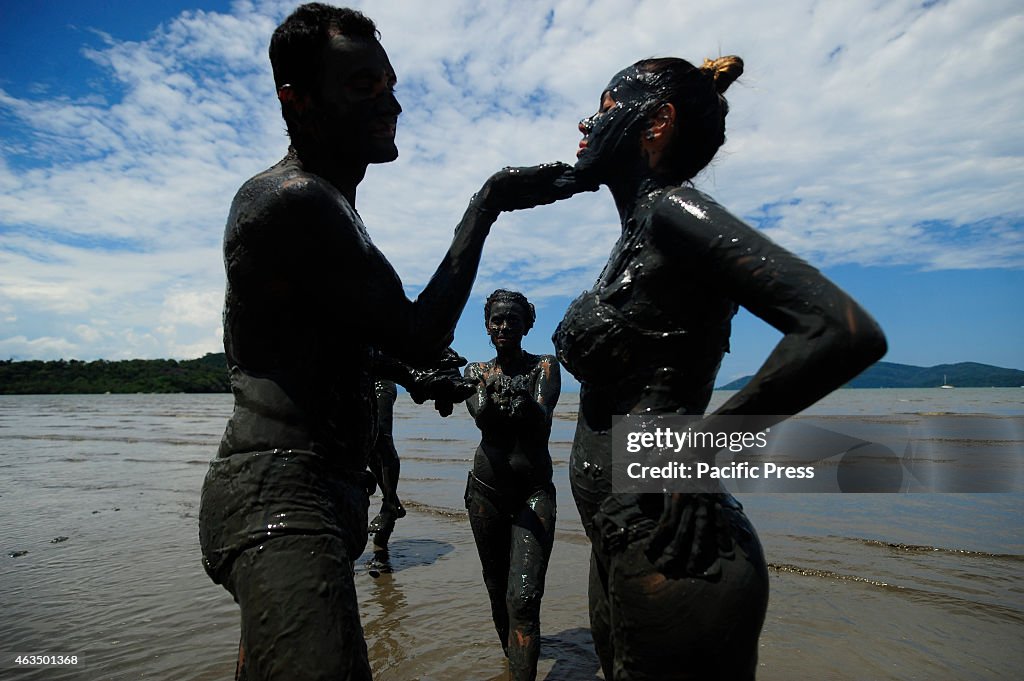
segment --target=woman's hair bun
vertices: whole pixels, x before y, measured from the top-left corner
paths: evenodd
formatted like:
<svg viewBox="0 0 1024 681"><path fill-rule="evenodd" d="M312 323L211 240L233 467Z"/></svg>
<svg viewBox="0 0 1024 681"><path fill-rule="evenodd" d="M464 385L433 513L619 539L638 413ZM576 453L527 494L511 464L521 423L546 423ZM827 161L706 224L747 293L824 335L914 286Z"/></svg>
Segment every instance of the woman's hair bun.
<svg viewBox="0 0 1024 681"><path fill-rule="evenodd" d="M724 93L732 83L742 75L744 66L741 58L734 55L729 55L720 57L716 59L705 59L700 68L713 77L716 91L720 94Z"/></svg>

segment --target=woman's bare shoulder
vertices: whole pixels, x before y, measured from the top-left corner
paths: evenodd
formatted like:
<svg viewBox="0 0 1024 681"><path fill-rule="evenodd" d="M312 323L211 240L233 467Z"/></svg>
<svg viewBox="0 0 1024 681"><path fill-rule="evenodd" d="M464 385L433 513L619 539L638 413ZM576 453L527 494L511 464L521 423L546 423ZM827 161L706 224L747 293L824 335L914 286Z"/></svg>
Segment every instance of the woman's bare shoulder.
<svg viewBox="0 0 1024 681"><path fill-rule="evenodd" d="M762 250L773 245L768 237L732 213L708 195L691 187L684 186L660 193L651 206L653 235L657 243L668 248L682 248L691 255L707 256L717 253L733 254L737 248L748 250Z"/></svg>
<svg viewBox="0 0 1024 681"><path fill-rule="evenodd" d="M469 362L465 367L463 372L465 377L476 378L480 378L493 368L493 360L483 361Z"/></svg>

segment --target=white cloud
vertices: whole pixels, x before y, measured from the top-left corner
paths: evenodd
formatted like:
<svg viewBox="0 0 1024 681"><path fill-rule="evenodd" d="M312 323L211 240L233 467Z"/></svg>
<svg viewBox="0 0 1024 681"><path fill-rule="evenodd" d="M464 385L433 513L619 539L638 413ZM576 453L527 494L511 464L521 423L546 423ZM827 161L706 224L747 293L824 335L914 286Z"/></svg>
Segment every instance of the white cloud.
<svg viewBox="0 0 1024 681"><path fill-rule="evenodd" d="M359 194L359 208L371 232L414 294L439 262L468 197L500 166L574 159L577 120L595 109L601 89L614 72L641 57L672 54L695 61L723 53L740 54L747 73L730 91L729 141L699 184L738 214L763 223L772 237L818 264L905 264L923 268L1020 267L1024 262L1019 192L1024 182L1024 72L1024 11L1012 1L951 0L928 6L906 0L883 3L752 2L676 3L613 0L501 3L439 0L428 7L406 3L360 3L376 21L399 76L401 158L394 164L371 168ZM107 87L77 101L51 89L20 98L0 89L0 111L17 120L25 136L0 140L0 306L10 338L0 344L31 356L193 356L217 349L222 275L219 245L230 198L241 181L277 160L286 146L266 55L269 34L294 2L239 2L229 15L197 11L170 18L144 42L124 42L105 37L83 56L107 71ZM491 235L476 291L514 284L541 298L565 297L590 286L618 232L607 192L499 220Z"/></svg>
<svg viewBox="0 0 1024 681"><path fill-rule="evenodd" d="M172 291L165 297L163 309L160 318L164 323L211 327L219 326L220 319L220 307L222 303L223 293L220 289L203 291L185 290Z"/></svg>
<svg viewBox="0 0 1024 681"><path fill-rule="evenodd" d="M41 337L30 339L23 335L6 338L0 338L0 357L20 359L29 359L41 357L67 357L76 347L63 338Z"/></svg>
<svg viewBox="0 0 1024 681"><path fill-rule="evenodd" d="M78 338L85 343L95 343L103 337L103 334L101 330L95 327L84 324L75 325L74 331Z"/></svg>

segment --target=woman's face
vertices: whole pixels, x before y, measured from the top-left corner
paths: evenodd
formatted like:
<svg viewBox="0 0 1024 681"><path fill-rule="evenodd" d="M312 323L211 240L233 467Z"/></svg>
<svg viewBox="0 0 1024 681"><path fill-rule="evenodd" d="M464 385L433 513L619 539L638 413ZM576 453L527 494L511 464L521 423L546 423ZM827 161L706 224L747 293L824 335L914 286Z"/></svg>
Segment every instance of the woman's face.
<svg viewBox="0 0 1024 681"><path fill-rule="evenodd" d="M519 348L523 337L527 331L526 317L520 305L512 302L498 300L492 303L486 322L487 333L496 349Z"/></svg>
<svg viewBox="0 0 1024 681"><path fill-rule="evenodd" d="M595 114L580 121L579 130L584 136L579 145L575 169L578 176L600 182L608 180L609 174L626 167L632 167L634 158L639 156L639 135L645 124L647 115L656 102L649 85L652 74L632 66L615 75L602 93L599 109Z"/></svg>

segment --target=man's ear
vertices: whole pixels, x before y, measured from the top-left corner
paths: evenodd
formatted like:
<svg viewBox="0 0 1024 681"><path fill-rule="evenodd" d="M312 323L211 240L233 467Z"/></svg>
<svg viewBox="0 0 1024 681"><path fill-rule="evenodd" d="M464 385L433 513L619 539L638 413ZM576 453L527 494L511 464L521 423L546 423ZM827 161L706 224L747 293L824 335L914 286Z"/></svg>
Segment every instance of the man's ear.
<svg viewBox="0 0 1024 681"><path fill-rule="evenodd" d="M306 94L301 94L290 84L283 84L277 90L278 98L283 108L290 110L297 114L302 114L310 105L310 98Z"/></svg>

